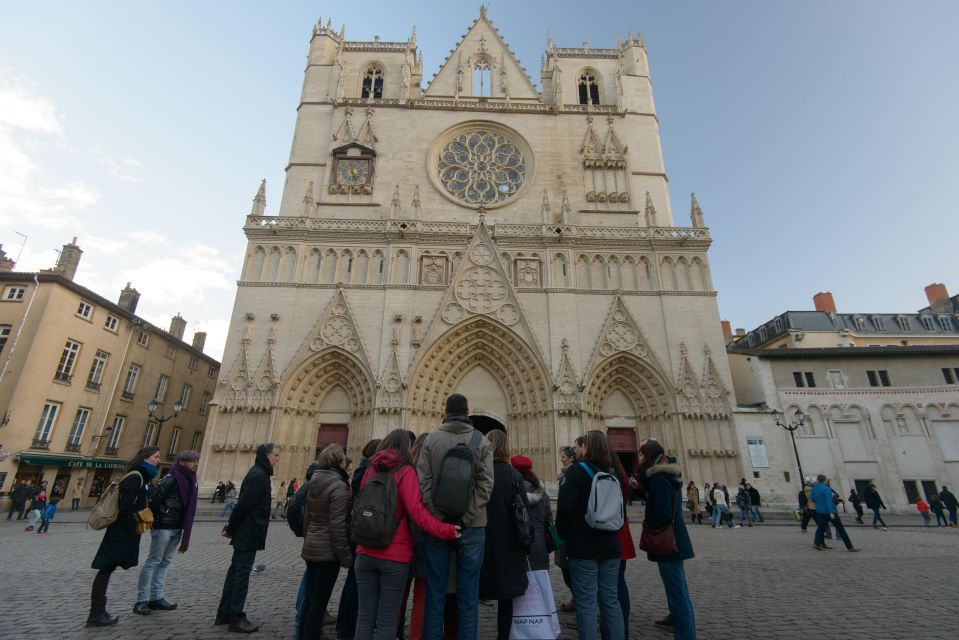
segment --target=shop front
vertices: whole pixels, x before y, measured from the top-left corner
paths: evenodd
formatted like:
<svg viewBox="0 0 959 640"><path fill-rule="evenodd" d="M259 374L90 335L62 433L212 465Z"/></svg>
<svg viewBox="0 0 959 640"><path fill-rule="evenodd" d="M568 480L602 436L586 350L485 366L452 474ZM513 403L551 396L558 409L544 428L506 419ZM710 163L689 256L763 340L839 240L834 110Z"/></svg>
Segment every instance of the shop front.
<svg viewBox="0 0 959 640"><path fill-rule="evenodd" d="M91 506L108 485L113 474L123 470L128 461L112 458L98 458L41 453L23 452L16 455L19 461L13 487L22 480L27 480L34 484L46 480L48 484L50 495L65 498L69 505L69 499L73 497L75 486L80 488L81 506ZM92 480L88 480L92 470Z"/></svg>

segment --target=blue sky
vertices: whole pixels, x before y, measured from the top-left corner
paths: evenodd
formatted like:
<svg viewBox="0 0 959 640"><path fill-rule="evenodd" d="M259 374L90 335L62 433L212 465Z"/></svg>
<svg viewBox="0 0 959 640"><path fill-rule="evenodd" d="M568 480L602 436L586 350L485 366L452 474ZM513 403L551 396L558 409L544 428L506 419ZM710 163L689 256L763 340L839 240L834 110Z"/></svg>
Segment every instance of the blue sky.
<svg viewBox="0 0 959 640"><path fill-rule="evenodd" d="M926 305L923 286L940 281L959 293L955 254L956 223L959 80L958 2L821 1L491 2L489 15L537 83L547 30L559 46L614 46L617 32L640 31L646 40L676 222L686 225L689 191L696 191L715 239L710 260L723 318L748 329L784 310L810 308L813 293L831 289L841 311L912 311ZM478 3L422 2L167 2L0 2L0 241L15 258L23 233L29 236L19 267L28 271L53 265L56 248L76 235L85 251L77 281L113 298L129 279L142 292L141 314L163 326L176 311L210 334L208 351L220 356L245 243L241 227L260 178L268 179L268 212L275 213L288 154L309 34L317 18L346 24L347 39L405 40L415 23L428 79L478 14Z"/></svg>

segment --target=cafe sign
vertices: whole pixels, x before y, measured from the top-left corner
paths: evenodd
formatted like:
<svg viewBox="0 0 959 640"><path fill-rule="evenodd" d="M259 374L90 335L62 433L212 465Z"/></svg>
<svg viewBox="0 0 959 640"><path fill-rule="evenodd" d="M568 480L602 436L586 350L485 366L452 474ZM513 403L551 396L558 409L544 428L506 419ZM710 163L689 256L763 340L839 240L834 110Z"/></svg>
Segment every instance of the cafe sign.
<svg viewBox="0 0 959 640"><path fill-rule="evenodd" d="M48 466L65 467L81 469L123 470L129 461L117 459L84 458L78 457L22 453L19 456L20 461L27 464L39 466Z"/></svg>

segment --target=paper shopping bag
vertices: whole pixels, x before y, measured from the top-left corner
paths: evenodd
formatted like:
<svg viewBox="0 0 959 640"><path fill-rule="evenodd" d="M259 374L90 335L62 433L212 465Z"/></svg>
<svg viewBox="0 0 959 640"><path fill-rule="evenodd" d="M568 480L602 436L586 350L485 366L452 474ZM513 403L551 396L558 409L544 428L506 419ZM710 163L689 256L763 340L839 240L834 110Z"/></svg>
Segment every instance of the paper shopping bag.
<svg viewBox="0 0 959 640"><path fill-rule="evenodd" d="M527 572L529 585L525 594L513 600L513 619L510 634L510 640L555 640L559 635L561 630L558 616L548 571L544 570Z"/></svg>

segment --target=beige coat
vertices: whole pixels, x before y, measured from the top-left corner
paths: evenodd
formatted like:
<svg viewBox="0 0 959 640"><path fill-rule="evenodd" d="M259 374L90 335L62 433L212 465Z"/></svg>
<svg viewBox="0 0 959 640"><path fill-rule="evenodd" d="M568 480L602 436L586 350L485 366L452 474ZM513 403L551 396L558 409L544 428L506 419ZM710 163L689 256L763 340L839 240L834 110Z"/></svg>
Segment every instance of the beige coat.
<svg viewBox="0 0 959 640"><path fill-rule="evenodd" d="M701 507L699 491L697 487L693 486L694 487L687 487L687 493L688 507L691 512L695 514L701 512Z"/></svg>

